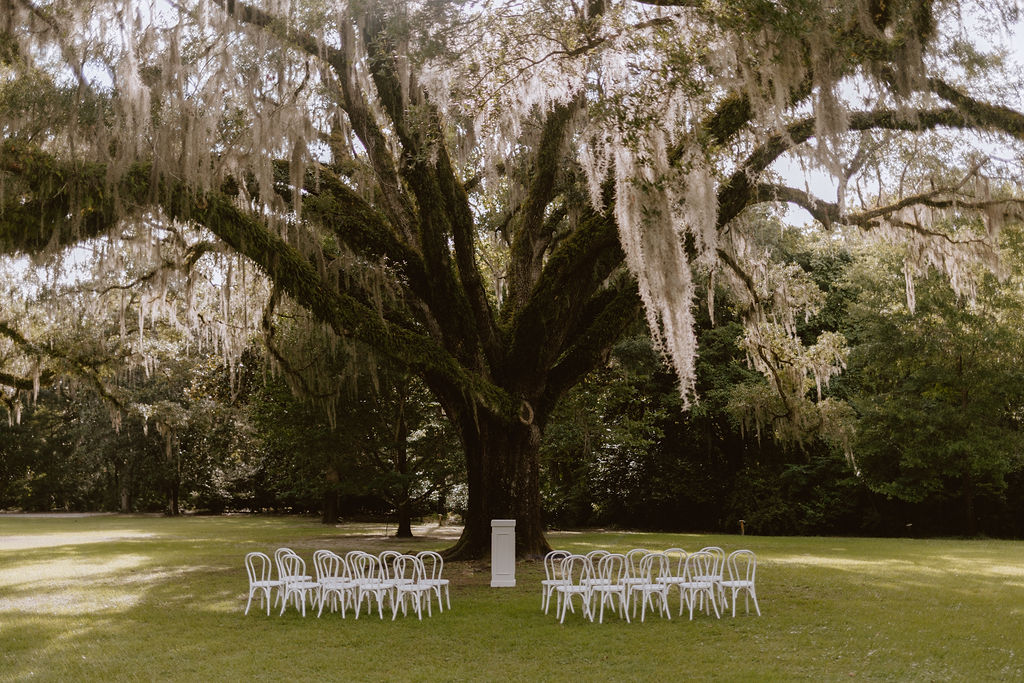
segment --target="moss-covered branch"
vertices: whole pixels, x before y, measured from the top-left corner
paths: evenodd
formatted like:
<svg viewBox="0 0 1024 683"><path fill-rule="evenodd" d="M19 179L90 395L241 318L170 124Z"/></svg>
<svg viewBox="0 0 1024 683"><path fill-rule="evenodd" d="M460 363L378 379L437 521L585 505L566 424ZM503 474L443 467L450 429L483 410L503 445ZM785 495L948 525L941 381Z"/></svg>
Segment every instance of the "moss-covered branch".
<svg viewBox="0 0 1024 683"><path fill-rule="evenodd" d="M535 372L551 366L564 352L566 341L573 332L588 302L614 268L621 264L624 257L619 246L617 230L611 216L591 212L558 246L551 254L526 302L514 317L510 329L509 367L519 371Z"/></svg>
<svg viewBox="0 0 1024 683"><path fill-rule="evenodd" d="M260 220L244 212L228 197L216 192L198 192L179 182L165 182L152 187L150 170L144 163L133 167L124 178L112 183L104 182L105 169L97 165L88 167L85 175L79 177L74 166L62 164L40 150L22 149L17 164L5 153L2 169L12 182L17 182L23 189L23 197L38 202L37 192L47 198L60 195L68 206L87 207L89 213L104 212L104 220L96 223L107 229L116 225L117 216L129 212L160 207L169 218L201 224L236 251L250 259L282 290L340 335L363 341L422 371L425 367L444 375L498 410L514 410L504 392L467 369L422 331L388 323L374 307L322 278L317 268ZM34 253L37 249L34 245L48 242L53 238L39 233L48 227L35 223L35 230L19 235L18 249ZM118 203L108 205L109 187L120 188ZM80 232L64 235L67 245L87 236ZM0 214L0 234L9 235L12 231Z"/></svg>
<svg viewBox="0 0 1024 683"><path fill-rule="evenodd" d="M757 177L787 151L811 139L815 133L815 117L808 117L789 126L785 135L774 135L752 152L741 166L721 187L718 194L719 202L718 226L722 229L750 204L757 203ZM957 108L952 107L909 112L882 110L871 112L853 112L849 118L849 131L863 131L879 129L920 132L940 127L995 130L1016 136L1020 135L1013 120L1001 112L990 112L980 109L975 117L969 117Z"/></svg>
<svg viewBox="0 0 1024 683"><path fill-rule="evenodd" d="M29 392L33 390L36 385L32 378L20 376L5 372L0 371L0 385L8 387L12 389Z"/></svg>
<svg viewBox="0 0 1024 683"><path fill-rule="evenodd" d="M0 208L0 252L11 254L38 254L48 248L59 248L106 233L124 217L124 207L138 204L150 190L149 165L136 164L121 178L112 184L106 176L106 168L99 164L69 163L59 162L41 150L9 138L0 145L0 177L7 180L4 203Z"/></svg>
<svg viewBox="0 0 1024 683"><path fill-rule="evenodd" d="M882 221L891 220L893 216L904 209L917 206L941 209L982 212L1000 208L1015 209L1016 214L1024 214L1024 202L1012 199L977 199L960 193L960 189L955 187L938 187L901 198L897 201L861 211L843 212L838 204L822 200L801 189L768 183L759 183L754 190L755 201L792 203L808 211L815 219L828 228L835 224L855 226L867 230L878 227ZM941 239L950 243L968 243L981 241L972 239L958 239L951 235L901 220L900 225L924 236Z"/></svg>
<svg viewBox="0 0 1024 683"><path fill-rule="evenodd" d="M539 142L534 154L533 171L524 202L516 217L511 247L509 271L509 292L506 305L513 312L525 304L544 264L545 252L549 237L543 234L546 210L557 193L556 177L562 165L567 126L574 112L578 110L580 102L574 101L556 107L544 118Z"/></svg>
<svg viewBox="0 0 1024 683"><path fill-rule="evenodd" d="M537 408L543 412L549 412L562 394L580 381L592 370L605 361L611 348L636 319L641 309L641 302L637 288L631 278L624 278L601 297L600 305L594 307L597 312L578 336L573 341L549 373L548 384L544 402Z"/></svg>

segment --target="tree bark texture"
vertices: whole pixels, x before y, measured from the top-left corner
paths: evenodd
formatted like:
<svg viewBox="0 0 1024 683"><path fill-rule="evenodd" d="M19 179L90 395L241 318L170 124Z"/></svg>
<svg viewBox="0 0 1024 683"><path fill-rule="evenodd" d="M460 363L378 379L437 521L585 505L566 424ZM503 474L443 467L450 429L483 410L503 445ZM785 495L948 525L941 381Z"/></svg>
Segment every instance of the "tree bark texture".
<svg viewBox="0 0 1024 683"><path fill-rule="evenodd" d="M326 484L323 501L322 523L328 525L333 525L339 523L339 499L338 484L340 480L340 476L336 467L333 463L328 465L325 474Z"/></svg>
<svg viewBox="0 0 1024 683"><path fill-rule="evenodd" d="M408 497L399 503L396 509L397 524L397 528L395 536L398 538L412 538L413 536L411 525L412 516L411 513L411 508Z"/></svg>
<svg viewBox="0 0 1024 683"><path fill-rule="evenodd" d="M460 425L467 451L468 506L462 538L448 551L449 557L485 557L490 554L491 519L516 519L516 552L519 557L539 557L551 549L544 535L540 495L539 456L540 429L534 425L482 416L474 425ZM463 416L462 420L473 420L472 416Z"/></svg>

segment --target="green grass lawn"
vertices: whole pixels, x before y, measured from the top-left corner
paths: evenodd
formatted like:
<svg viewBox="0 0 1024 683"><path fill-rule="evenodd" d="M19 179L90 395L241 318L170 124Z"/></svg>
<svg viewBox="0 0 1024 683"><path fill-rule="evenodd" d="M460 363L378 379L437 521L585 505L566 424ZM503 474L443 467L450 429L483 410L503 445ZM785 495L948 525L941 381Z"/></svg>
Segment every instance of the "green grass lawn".
<svg viewBox="0 0 1024 683"><path fill-rule="evenodd" d="M758 590L763 616L672 618L627 624L606 613L603 626L569 614L564 625L540 611L541 562L519 563L517 588L490 589L487 563L450 563L445 570L452 583L453 610L425 619L340 618L340 614L301 617L293 610L269 617L255 609L243 617L247 585L242 561L245 552L289 545L310 561L313 549L419 550L450 545L452 529L423 527L420 538L406 541L384 538L381 526L357 525L325 527L311 520L269 517L136 517L40 518L0 515L0 680L276 680L436 680L757 679L1024 679L1024 542L838 538L791 538L601 532L551 533L551 544L571 550L721 546L728 551L747 546L759 556Z"/></svg>

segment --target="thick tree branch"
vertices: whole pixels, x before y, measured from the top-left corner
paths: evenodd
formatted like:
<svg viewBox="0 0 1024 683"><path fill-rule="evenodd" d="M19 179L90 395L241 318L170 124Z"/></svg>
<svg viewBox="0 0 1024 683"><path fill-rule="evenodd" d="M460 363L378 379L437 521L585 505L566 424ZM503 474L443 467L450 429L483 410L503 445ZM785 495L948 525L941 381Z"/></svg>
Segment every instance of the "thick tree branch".
<svg viewBox="0 0 1024 683"><path fill-rule="evenodd" d="M510 330L509 366L517 373L528 371L525 375L552 365L564 352L567 339L578 327L578 321L588 301L624 257L619 244L616 226L610 214L592 213L581 220L578 226L558 246L551 254L525 305L515 314Z"/></svg>
<svg viewBox="0 0 1024 683"><path fill-rule="evenodd" d="M14 389L29 392L33 391L36 385L32 378L20 376L5 372L0 371L0 385ZM40 382L43 381L41 377Z"/></svg>
<svg viewBox="0 0 1024 683"><path fill-rule="evenodd" d="M100 165L88 167L84 175L79 175L74 167L62 165L41 151L21 149L17 161L11 163L11 155L3 154L0 169L26 188L29 200L36 200L35 193L53 198L55 185L67 206L90 207L85 214L102 214L104 220L96 222L105 229L115 224L120 214L159 206L169 218L201 224L239 253L249 258L286 293L331 327L340 336L350 337L383 349L390 349L396 358L420 370L428 367L478 395L485 404L499 411L515 409L503 391L468 371L454 358L425 335L415 330L388 323L377 310L322 279L316 268L295 249L257 219L242 212L231 199L216 192L196 192L178 181L152 187L149 166L141 164L134 167L113 186L123 188L118 208L113 207L105 178L105 171ZM6 214L0 214L0 235L8 242L10 236L20 237L8 251L24 250L32 235L14 235L22 226L9 224ZM63 228L65 221L48 228L59 231L60 242L69 244L85 237ZM45 244L51 240L38 224L33 224L34 236Z"/></svg>
<svg viewBox="0 0 1024 683"><path fill-rule="evenodd" d="M5 194L6 203L0 208L0 252L12 254L38 254L49 248L58 248L104 234L113 228L123 217L122 205L132 205L142 201L149 188L149 165L136 164L121 178L109 186L105 167L98 164L57 164L49 154L9 138L0 145L0 173L13 181ZM31 191L27 194L20 192L23 185Z"/></svg>
<svg viewBox="0 0 1024 683"><path fill-rule="evenodd" d="M877 227L885 220L889 220L901 210L918 206L940 209L955 209L973 211L981 211L998 207L1015 207L1019 216L1022 212L1024 201L1012 199L993 199L981 200L957 194L956 188L938 188L902 198L895 202L858 212L842 212L839 204L824 201L803 190L776 184L760 183L754 189L755 201L772 201L792 203L805 209L818 221L827 227L836 224L855 226L867 230ZM958 239L951 235L931 229L919 224L900 220L898 224L924 236L942 239L952 244L983 243L983 239Z"/></svg>
<svg viewBox="0 0 1024 683"><path fill-rule="evenodd" d="M361 303L351 295L337 290L323 282L315 268L293 248L255 219L242 213L226 198L213 194L196 194L183 187L174 187L162 207L173 218L195 221L205 226L236 250L251 259L286 293L331 327L340 336L353 338L380 349L388 349L399 360L420 371L429 367L478 392L485 403L500 411L508 408L504 392L467 371L458 361L423 334L388 323L373 308Z"/></svg>
<svg viewBox="0 0 1024 683"><path fill-rule="evenodd" d="M808 117L789 126L785 135L774 135L752 152L741 166L721 187L718 194L719 202L718 226L721 230L755 199L756 179L775 161L786 152L811 139L815 132L815 117ZM1003 119L995 116L986 117L973 121L958 109L953 107L911 112L902 112L894 110L882 110L870 112L853 112L849 118L849 131L862 131L880 129L919 132L939 127L962 128L983 128L1002 131L1015 136L1021 135L1010 127L1002 127Z"/></svg>
<svg viewBox="0 0 1024 683"><path fill-rule="evenodd" d="M981 129L1005 133L1020 140L1024 140L1024 114L1005 106L987 103L972 97L940 79L934 78L927 81L935 93L958 108L969 122Z"/></svg>
<svg viewBox="0 0 1024 683"><path fill-rule="evenodd" d="M606 359L608 352L637 317L642 307L638 291L632 279L625 279L615 287L613 296L602 306L599 314L595 316L586 328L571 344L549 373L547 390L537 409L543 415L549 414L560 396L581 380L588 373Z"/></svg>
<svg viewBox="0 0 1024 683"><path fill-rule="evenodd" d="M387 259L417 295L424 296L427 289L425 267L419 253L396 234L384 216L328 169L322 169L320 173L320 186L318 192L310 192L304 200L305 217L319 221L342 242L358 254L372 260Z"/></svg>
<svg viewBox="0 0 1024 683"><path fill-rule="evenodd" d="M562 154L568 123L581 104L577 99L571 103L559 106L545 116L539 142L534 159L530 185L517 219L511 248L509 274L509 294L505 306L515 311L523 306L543 267L544 249L547 243L542 232L545 225L545 213L557 191L555 180L561 166Z"/></svg>
<svg viewBox="0 0 1024 683"><path fill-rule="evenodd" d="M416 198L418 213L418 235L430 291L421 293L421 298L438 322L446 348L472 365L478 344L491 367L501 360L501 345L475 255L475 223L465 191L456 177L444 143L444 133L438 113L414 83L400 83L396 47L387 27L388 18L380 7L370 11L364 26L363 44L367 46L370 72L383 108L402 147L401 174ZM425 115L412 123L406 119L409 106L417 106ZM452 244L456 269L452 268Z"/></svg>

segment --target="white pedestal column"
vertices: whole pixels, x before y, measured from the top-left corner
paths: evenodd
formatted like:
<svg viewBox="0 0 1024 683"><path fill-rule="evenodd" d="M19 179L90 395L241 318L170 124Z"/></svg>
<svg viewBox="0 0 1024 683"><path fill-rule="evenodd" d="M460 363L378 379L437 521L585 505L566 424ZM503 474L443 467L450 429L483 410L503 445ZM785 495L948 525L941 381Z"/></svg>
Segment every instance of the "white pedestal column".
<svg viewBox="0 0 1024 683"><path fill-rule="evenodd" d="M515 529L516 519L495 519L491 521L492 531L492 543L491 564L492 572L491 587L512 587L516 586L515 573Z"/></svg>

